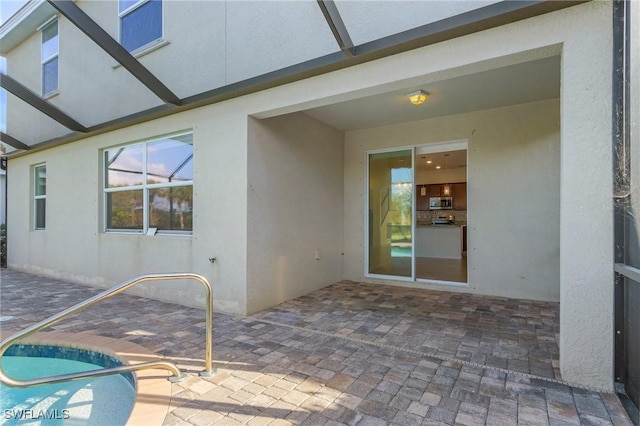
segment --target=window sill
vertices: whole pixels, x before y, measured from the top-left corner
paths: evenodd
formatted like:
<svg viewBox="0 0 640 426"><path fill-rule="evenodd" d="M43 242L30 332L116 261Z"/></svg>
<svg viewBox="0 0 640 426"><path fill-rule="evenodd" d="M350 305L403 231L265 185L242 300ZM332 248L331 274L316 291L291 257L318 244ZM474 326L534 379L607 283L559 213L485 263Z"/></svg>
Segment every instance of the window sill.
<svg viewBox="0 0 640 426"><path fill-rule="evenodd" d="M165 46L170 44L170 41L163 39L158 39L143 46L137 49L132 52L130 52L133 57L137 59L146 55ZM112 69L117 69L123 66L121 65L123 64L117 63L112 65Z"/></svg>
<svg viewBox="0 0 640 426"><path fill-rule="evenodd" d="M170 237L189 238L193 236L193 232L163 232L159 231L153 235L149 235L142 231L137 231L115 230L107 230L103 232L104 234L117 235L147 236L154 237Z"/></svg>
<svg viewBox="0 0 640 426"><path fill-rule="evenodd" d="M184 238L189 237L189 238L193 236L193 232L183 232L185 233L177 232L162 232L158 231L154 236L163 237L173 237Z"/></svg>
<svg viewBox="0 0 640 426"><path fill-rule="evenodd" d="M48 100L54 97L59 95L60 93L58 89L55 90L44 95L43 95L42 99L44 100Z"/></svg>

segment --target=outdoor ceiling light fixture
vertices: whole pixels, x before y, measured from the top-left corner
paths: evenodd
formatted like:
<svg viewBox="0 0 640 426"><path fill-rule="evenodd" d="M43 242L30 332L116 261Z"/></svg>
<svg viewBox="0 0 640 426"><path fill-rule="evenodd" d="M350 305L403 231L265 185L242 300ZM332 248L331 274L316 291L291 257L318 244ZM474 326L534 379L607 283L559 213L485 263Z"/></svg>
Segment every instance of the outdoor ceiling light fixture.
<svg viewBox="0 0 640 426"><path fill-rule="evenodd" d="M412 104L416 105L420 105L426 101L428 97L428 93L422 90L417 91L406 94Z"/></svg>

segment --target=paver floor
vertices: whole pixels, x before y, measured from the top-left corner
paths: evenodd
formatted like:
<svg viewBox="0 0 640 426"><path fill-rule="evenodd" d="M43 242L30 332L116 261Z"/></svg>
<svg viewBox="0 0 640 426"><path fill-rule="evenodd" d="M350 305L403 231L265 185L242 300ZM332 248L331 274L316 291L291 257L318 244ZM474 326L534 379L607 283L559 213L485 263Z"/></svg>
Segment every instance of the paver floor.
<svg viewBox="0 0 640 426"><path fill-rule="evenodd" d="M204 354L204 311L122 293L52 327L59 330L90 333L133 341L178 363L190 373L188 380L172 385L172 400L164 425L379 425L486 425L632 425L615 395L562 383L558 370L558 304L366 284L344 281L254 315L245 317L214 313L214 364L218 372L209 379L197 376ZM99 292L94 288L2 269L0 273L0 327L19 330Z"/></svg>

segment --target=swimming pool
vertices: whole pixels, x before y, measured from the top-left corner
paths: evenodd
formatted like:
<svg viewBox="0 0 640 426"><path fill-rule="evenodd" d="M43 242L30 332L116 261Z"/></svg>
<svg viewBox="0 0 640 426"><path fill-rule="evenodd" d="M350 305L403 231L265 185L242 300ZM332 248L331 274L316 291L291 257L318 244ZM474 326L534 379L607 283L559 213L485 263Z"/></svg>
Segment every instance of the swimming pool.
<svg viewBox="0 0 640 426"><path fill-rule="evenodd" d="M0 407L2 411L0 418L0 425L28 424L33 425L60 425L65 424L84 425L124 425L129 417L135 400L135 381L131 372L116 375L24 388L12 388L0 384ZM29 379L59 374L107 368L123 364L116 358L100 353L82 349L56 346L22 344L10 347L2 358L2 367L8 375L17 379Z"/></svg>
<svg viewBox="0 0 640 426"><path fill-rule="evenodd" d="M391 257L411 257L412 255L412 248L409 244L409 246L400 246L392 245L391 248Z"/></svg>

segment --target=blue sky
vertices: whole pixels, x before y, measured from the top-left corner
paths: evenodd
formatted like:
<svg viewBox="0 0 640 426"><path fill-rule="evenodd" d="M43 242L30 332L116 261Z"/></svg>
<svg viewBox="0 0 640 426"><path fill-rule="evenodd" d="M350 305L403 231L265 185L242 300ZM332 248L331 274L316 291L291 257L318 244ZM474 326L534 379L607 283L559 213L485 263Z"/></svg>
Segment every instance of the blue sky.
<svg viewBox="0 0 640 426"><path fill-rule="evenodd" d="M0 24L1 24L17 11L21 7L28 1L24 0L2 0L0 3Z"/></svg>

